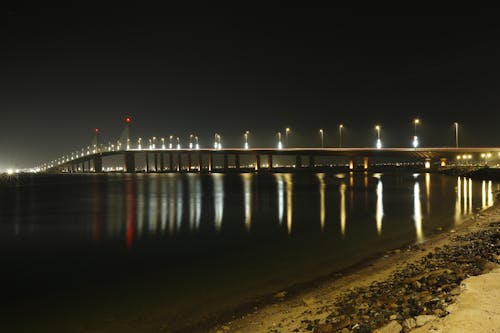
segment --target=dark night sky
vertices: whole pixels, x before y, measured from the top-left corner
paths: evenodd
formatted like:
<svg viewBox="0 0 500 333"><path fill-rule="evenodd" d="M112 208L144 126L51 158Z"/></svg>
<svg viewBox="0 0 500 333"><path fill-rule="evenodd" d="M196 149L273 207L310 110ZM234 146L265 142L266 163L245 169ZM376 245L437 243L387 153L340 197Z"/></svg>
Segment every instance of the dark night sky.
<svg viewBox="0 0 500 333"><path fill-rule="evenodd" d="M304 146L319 145L318 128L325 128L327 145L338 145L337 128L340 121L346 125L345 144L351 146L374 146L374 124L381 123L384 146L409 146L412 133L412 119L418 116L423 121L418 131L424 146L449 146L454 144L452 122L461 123L461 140L464 145L499 145L500 101L498 85L500 74L500 18L490 9L464 11L460 13L402 10L398 13L340 8L254 8L200 7L192 3L191 7L125 8L118 7L12 8L3 10L1 23L0 128L0 169L10 166L26 167L35 165L89 144L95 127L101 128L103 141L116 141L122 129L124 115L133 116L133 135L141 137L179 135L185 143L190 132L199 134L202 146L210 145L215 132L221 133L224 146L241 146L243 130L251 130L251 146L274 146L274 133L288 126L292 128L290 144Z"/></svg>

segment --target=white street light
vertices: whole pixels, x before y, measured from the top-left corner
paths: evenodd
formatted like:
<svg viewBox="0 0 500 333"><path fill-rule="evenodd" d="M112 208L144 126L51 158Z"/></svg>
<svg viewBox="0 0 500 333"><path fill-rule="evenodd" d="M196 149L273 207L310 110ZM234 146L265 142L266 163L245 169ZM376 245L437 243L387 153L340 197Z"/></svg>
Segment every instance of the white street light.
<svg viewBox="0 0 500 333"><path fill-rule="evenodd" d="M343 123L342 125L341 123L339 126L339 148L343 147L342 146L342 130L344 127Z"/></svg>
<svg viewBox="0 0 500 333"><path fill-rule="evenodd" d="M380 125L376 125L375 128L375 129L377 132L377 140L376 145L377 149L381 149L382 147L382 143L380 137L380 129L381 129Z"/></svg>
<svg viewBox="0 0 500 333"><path fill-rule="evenodd" d="M249 149L248 138L249 133L250 133L249 131L245 131L244 136L244 147L245 149Z"/></svg>
<svg viewBox="0 0 500 333"><path fill-rule="evenodd" d="M321 140L321 148L324 148L324 130L322 129L320 129L319 132Z"/></svg>
<svg viewBox="0 0 500 333"><path fill-rule="evenodd" d="M456 122L454 122L455 132L455 145L457 149L459 146L459 136L458 132L459 128L459 124Z"/></svg>
<svg viewBox="0 0 500 333"><path fill-rule="evenodd" d="M421 121L417 118L415 119L414 120L414 133L413 142L413 146L416 150L417 146L418 148L419 142L417 134L417 126L420 122Z"/></svg>
<svg viewBox="0 0 500 333"><path fill-rule="evenodd" d="M286 142L286 146L288 149L289 145L289 132L291 132L291 130L288 126L285 130Z"/></svg>
<svg viewBox="0 0 500 333"><path fill-rule="evenodd" d="M281 150L283 147L281 139L281 132L277 132L277 136L278 140L277 148Z"/></svg>

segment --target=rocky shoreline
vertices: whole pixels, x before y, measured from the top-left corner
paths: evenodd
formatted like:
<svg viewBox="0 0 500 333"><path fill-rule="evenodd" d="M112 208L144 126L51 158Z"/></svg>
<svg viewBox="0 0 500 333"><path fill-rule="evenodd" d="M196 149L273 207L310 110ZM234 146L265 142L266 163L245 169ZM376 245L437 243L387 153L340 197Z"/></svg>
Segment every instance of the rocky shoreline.
<svg viewBox="0 0 500 333"><path fill-rule="evenodd" d="M460 293L460 285L463 280L471 276L479 275L490 271L500 263L500 222L490 223L488 229L461 236L456 236L451 239L451 244L437 248L415 263L409 264L386 281L373 283L369 286L354 289L330 305L325 306L322 310L331 312L323 322L316 322L306 319L302 321L306 329L317 332L399 332L407 332L439 317L447 316L447 307L452 304ZM421 250L417 245L412 250Z"/></svg>
<svg viewBox="0 0 500 333"><path fill-rule="evenodd" d="M461 284L464 279L486 273L500 265L500 204L484 212L481 212L453 230L448 231L421 245L413 245L389 252L382 258L365 269L313 291L287 298L286 291L276 294L278 302L215 328L212 332L265 332L270 333L293 332L316 332L320 333L341 332L376 332L381 333L408 332L449 314L447 309L461 294Z"/></svg>

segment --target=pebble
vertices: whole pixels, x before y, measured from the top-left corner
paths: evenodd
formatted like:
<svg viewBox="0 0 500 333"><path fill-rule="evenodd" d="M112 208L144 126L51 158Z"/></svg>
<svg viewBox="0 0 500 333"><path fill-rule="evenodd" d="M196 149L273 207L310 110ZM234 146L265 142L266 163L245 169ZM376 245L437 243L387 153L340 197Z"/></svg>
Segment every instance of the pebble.
<svg viewBox="0 0 500 333"><path fill-rule="evenodd" d="M438 318L434 315L420 315L415 318L417 328L424 325L429 322L434 320Z"/></svg>
<svg viewBox="0 0 500 333"><path fill-rule="evenodd" d="M416 322L414 318L408 318L403 321L402 326L405 331L407 331L411 330L416 327Z"/></svg>
<svg viewBox="0 0 500 333"><path fill-rule="evenodd" d="M376 329L372 332L375 333L399 333L402 331L402 327L398 322L393 320L384 326L378 329Z"/></svg>

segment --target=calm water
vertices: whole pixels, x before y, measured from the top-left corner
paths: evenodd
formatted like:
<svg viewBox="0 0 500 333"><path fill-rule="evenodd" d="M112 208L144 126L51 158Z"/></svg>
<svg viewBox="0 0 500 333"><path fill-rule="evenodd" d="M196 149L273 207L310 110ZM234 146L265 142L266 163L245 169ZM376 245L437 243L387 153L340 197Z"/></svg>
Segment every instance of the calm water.
<svg viewBox="0 0 500 333"><path fill-rule="evenodd" d="M445 228L461 223L467 215L493 205L493 192L500 188L496 183L430 174L329 174L227 174L71 175L4 178L0 186L0 254L2 299L1 326L14 331L73 331L112 328L122 331L170 329L184 326L231 309L238 305L291 286L336 272L381 252L407 243L422 242L440 227Z"/></svg>

